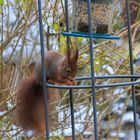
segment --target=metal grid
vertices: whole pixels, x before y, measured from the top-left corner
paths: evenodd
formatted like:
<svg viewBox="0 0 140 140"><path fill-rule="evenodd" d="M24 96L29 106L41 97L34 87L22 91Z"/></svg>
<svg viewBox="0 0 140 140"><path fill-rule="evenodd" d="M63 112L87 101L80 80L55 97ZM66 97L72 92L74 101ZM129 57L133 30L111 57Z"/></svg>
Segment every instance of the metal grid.
<svg viewBox="0 0 140 140"><path fill-rule="evenodd" d="M134 75L133 60L132 46L131 33L131 24L129 4L129 0L125 0L126 4L126 9L128 28L128 37L129 49L130 67L131 75L123 75L103 76L95 76L94 69L94 56L93 41L94 37L92 33L92 28L91 9L91 0L87 0L88 5L89 31L87 37L89 37L90 42L89 46L90 54L90 60L91 72L91 76L89 77L79 77L75 79L80 80L91 80L91 85L70 86L64 86L47 84L46 81L45 65L44 52L43 34L42 19L41 6L41 2L42 1L38 0L39 24L40 32L41 54L42 66L42 75L43 87L45 106L46 129L46 140L50 140L49 136L48 117L48 102L47 95L48 93L47 88L52 87L50 88L69 89L70 100L71 114L72 135L72 140L74 140L76 139L75 134L75 130L74 113L73 98L72 89L84 89L88 88L92 89L92 97L93 111L94 121L93 119L94 125L94 132L95 140L98 140L98 128L97 121L96 102L96 88L116 87L119 86L129 86L131 85L132 94L133 106L134 124L134 128L135 140L138 140L137 126L136 109L135 87L136 84L140 84L140 80L134 81L134 78L140 78L140 76L136 75ZM95 80L98 79L108 79L111 78L122 78L131 79L131 82L119 83L115 83L104 85L106 84L100 85L96 85ZM66 32L69 33L69 27L68 8L68 0L65 0L65 8L66 28ZM67 37L67 47L70 48L70 36L73 36L73 34L68 34L64 33ZM102 38L102 34L101 37L99 34L98 38ZM103 38L106 39L108 38Z"/></svg>

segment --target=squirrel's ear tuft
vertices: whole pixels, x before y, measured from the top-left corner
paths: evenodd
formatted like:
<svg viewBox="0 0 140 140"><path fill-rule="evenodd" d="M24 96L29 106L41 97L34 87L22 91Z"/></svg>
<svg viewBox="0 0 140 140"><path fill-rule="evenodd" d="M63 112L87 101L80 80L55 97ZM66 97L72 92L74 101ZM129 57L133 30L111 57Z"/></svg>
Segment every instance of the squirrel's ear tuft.
<svg viewBox="0 0 140 140"><path fill-rule="evenodd" d="M33 61L28 65L30 73L32 74L34 70L36 63L37 62Z"/></svg>
<svg viewBox="0 0 140 140"><path fill-rule="evenodd" d="M78 59L79 55L78 51L78 47L77 46L75 52L75 56L76 62Z"/></svg>
<svg viewBox="0 0 140 140"><path fill-rule="evenodd" d="M78 59L78 48L77 47L73 49L72 48L71 59L73 61L77 61Z"/></svg>
<svg viewBox="0 0 140 140"><path fill-rule="evenodd" d="M66 55L67 60L70 61L74 61L74 62L78 60L78 48L77 47L75 48L67 48Z"/></svg>
<svg viewBox="0 0 140 140"><path fill-rule="evenodd" d="M70 47L67 47L66 52L66 57L68 61L70 60L71 56L71 51Z"/></svg>

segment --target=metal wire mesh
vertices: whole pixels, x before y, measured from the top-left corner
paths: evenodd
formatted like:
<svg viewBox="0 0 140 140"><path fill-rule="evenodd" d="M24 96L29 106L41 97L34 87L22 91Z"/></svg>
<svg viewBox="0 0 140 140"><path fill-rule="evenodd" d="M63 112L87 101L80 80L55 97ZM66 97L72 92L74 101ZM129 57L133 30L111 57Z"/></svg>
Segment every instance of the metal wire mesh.
<svg viewBox="0 0 140 140"><path fill-rule="evenodd" d="M132 93L133 105L134 125L135 140L138 140L137 129L136 107L135 89L135 85L140 83L140 80L136 81L134 81L134 78L140 78L140 76L136 75L134 75L133 64L132 42L131 37L131 22L130 15L129 2L130 1L126 0L126 11L128 23L128 30L129 50L130 64L130 68L131 74L129 75L122 75L102 76L95 76L94 69L94 57L93 42L92 25L91 5L91 0L87 0L88 16L88 35L90 43L89 47L90 53L90 60L91 72L91 76L89 77L78 77L77 80L91 80L91 85L69 86L64 86L56 85L46 84L46 79L45 68L44 63L45 65L44 58L44 50L43 37L42 22L41 5L41 1L39 0L38 1L39 20L40 34L41 49L42 63L42 73L43 87L45 104L46 130L46 140L47 140L51 139L49 137L48 118L48 109L47 88L51 87L51 88L70 89L69 91L70 99L71 114L72 134L72 140L74 140L76 139L75 134L75 129L74 114L73 97L72 93L72 89L81 89L85 88L85 89L89 88L92 89L92 96L93 112L94 120L93 118L94 126L94 132L95 140L97 140L99 139L98 132L97 115L96 106L96 88L101 88L123 86L127 86L131 85ZM104 79L108 78L106 79L113 78L124 78L132 80L130 81L132 82L117 83L113 83L100 85L96 85L95 79ZM66 32L69 32L68 4L68 0L65 0L65 4ZM70 47L70 35L67 35L67 47ZM102 37L102 35L100 36L99 34L98 38Z"/></svg>

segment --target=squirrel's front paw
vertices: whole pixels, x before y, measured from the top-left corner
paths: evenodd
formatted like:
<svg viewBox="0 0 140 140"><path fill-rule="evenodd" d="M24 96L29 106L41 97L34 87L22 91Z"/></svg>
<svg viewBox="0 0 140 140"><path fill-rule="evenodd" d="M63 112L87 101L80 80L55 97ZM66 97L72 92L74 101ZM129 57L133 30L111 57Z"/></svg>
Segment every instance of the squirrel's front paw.
<svg viewBox="0 0 140 140"><path fill-rule="evenodd" d="M49 79L46 81L50 84L55 84L55 81L50 79Z"/></svg>
<svg viewBox="0 0 140 140"><path fill-rule="evenodd" d="M55 80L49 79L46 81L50 84L54 84L65 85L76 85L77 83L75 79L71 79L59 80L53 81Z"/></svg>
<svg viewBox="0 0 140 140"><path fill-rule="evenodd" d="M72 79L74 80L67 80L66 85L76 85L77 84L76 80Z"/></svg>

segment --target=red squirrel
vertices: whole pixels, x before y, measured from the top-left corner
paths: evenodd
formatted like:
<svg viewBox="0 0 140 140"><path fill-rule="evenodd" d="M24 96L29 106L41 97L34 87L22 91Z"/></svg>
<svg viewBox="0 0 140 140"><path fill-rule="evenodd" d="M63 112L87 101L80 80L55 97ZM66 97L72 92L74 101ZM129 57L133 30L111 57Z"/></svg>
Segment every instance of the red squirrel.
<svg viewBox="0 0 140 140"><path fill-rule="evenodd" d="M32 130L37 133L44 133L45 129L45 123L44 115L45 117L44 111L43 92L41 82L41 63L37 63L35 67L33 74L27 79L21 82L17 89L16 96L15 101L16 99L16 117L17 125L24 129L25 130ZM75 83L74 77L77 71L78 50L79 49L73 49L69 51L67 51L66 55L61 55L60 53L52 51L48 51L46 54L45 58L46 74L46 78L47 82L50 82L54 84L56 83L57 84L74 85ZM51 104L51 99L54 94L49 93L51 94L48 94L48 107L49 113L52 112L50 102ZM51 92L54 91L49 88L48 87L48 92ZM51 118L50 115L49 118Z"/></svg>

